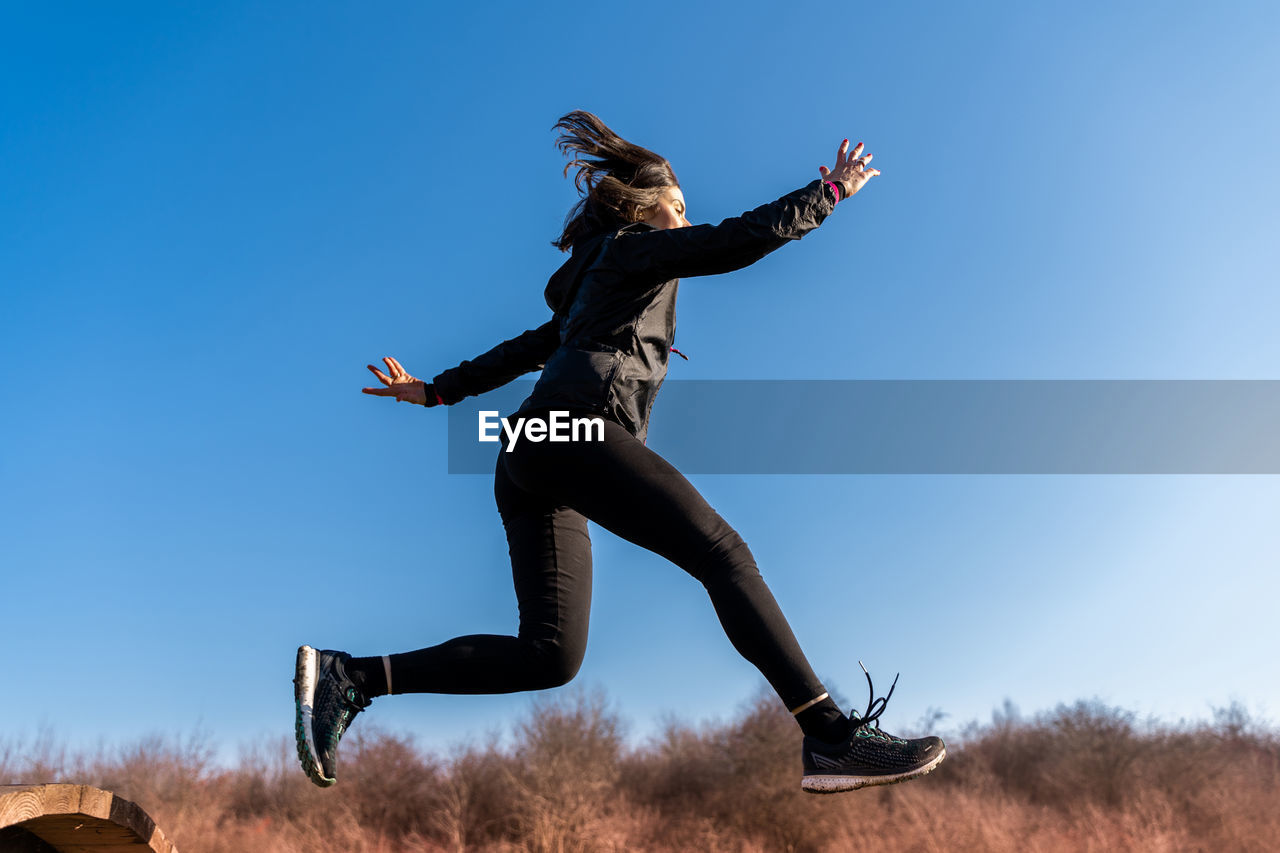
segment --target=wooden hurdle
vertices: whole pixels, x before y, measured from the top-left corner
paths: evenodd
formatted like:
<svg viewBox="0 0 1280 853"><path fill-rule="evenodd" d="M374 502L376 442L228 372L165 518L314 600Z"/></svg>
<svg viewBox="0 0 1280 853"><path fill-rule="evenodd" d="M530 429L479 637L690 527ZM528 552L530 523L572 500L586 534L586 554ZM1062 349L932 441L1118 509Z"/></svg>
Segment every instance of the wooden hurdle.
<svg viewBox="0 0 1280 853"><path fill-rule="evenodd" d="M24 786L0 786L0 853L164 853L178 853L174 846L155 825L154 821L137 805L110 792L88 786L68 784L47 784Z"/></svg>

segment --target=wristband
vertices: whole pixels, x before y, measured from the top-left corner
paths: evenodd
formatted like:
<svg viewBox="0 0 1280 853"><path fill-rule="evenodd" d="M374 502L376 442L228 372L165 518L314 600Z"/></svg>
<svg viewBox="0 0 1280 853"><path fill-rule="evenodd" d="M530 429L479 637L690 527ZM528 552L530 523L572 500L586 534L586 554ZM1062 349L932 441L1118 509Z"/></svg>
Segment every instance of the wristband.
<svg viewBox="0 0 1280 853"><path fill-rule="evenodd" d="M838 204L841 198L841 192L838 185L832 181L828 180L824 182L831 188L834 195L836 204Z"/></svg>

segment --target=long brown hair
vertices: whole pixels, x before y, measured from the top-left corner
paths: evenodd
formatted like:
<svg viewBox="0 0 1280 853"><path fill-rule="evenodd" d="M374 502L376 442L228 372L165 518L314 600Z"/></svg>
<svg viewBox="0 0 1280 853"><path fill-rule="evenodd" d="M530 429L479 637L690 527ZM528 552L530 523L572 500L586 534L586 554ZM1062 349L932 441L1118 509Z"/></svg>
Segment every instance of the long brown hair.
<svg viewBox="0 0 1280 853"><path fill-rule="evenodd" d="M621 138L592 113L576 109L563 116L552 128L562 130L555 143L562 153L573 158L565 167L564 174L576 165L575 185L582 198L569 210L561 236L551 243L562 251L569 251L577 242L602 231L640 220L642 211L653 206L667 187L678 187L679 183L668 161L654 152Z"/></svg>

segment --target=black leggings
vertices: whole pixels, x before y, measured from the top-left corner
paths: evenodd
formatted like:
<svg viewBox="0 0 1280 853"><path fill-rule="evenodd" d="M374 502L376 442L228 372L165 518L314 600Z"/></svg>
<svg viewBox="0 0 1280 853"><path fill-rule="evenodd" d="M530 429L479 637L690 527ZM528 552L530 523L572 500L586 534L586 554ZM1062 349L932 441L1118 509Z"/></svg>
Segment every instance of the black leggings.
<svg viewBox="0 0 1280 853"><path fill-rule="evenodd" d="M500 451L495 474L495 497L506 530L519 609L518 636L474 635L459 637L434 647L390 656L394 693L505 693L555 687L570 682L580 667L587 642L592 576L588 519L615 534L668 559L704 584L727 636L741 655L758 668L789 708L796 708L827 692L810 667L744 541L675 468L616 423L605 419L604 442L531 442L522 436L512 452Z"/></svg>

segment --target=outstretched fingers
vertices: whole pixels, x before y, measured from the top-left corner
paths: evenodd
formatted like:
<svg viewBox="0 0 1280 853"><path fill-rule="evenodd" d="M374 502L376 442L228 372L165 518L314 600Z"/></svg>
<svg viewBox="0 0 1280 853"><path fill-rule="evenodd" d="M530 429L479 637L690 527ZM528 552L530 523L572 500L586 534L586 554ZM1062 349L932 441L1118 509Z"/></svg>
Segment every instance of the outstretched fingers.
<svg viewBox="0 0 1280 853"><path fill-rule="evenodd" d="M383 360L387 365L391 372L391 375L396 379L400 379L406 375L406 373L396 359L389 357L384 357Z"/></svg>
<svg viewBox="0 0 1280 853"><path fill-rule="evenodd" d="M398 390L388 387L392 385L392 379L382 372L372 364L368 364L368 369L387 387L383 388L371 387L362 388L362 393L378 396L395 396Z"/></svg>
<svg viewBox="0 0 1280 853"><path fill-rule="evenodd" d="M381 388L370 387L362 388L362 393L375 396L392 397L399 401L416 402L423 402L425 383L409 374L395 358L388 356L382 359L389 373L385 373L370 363L367 367L385 387Z"/></svg>

